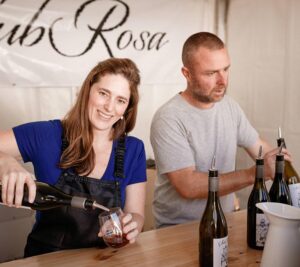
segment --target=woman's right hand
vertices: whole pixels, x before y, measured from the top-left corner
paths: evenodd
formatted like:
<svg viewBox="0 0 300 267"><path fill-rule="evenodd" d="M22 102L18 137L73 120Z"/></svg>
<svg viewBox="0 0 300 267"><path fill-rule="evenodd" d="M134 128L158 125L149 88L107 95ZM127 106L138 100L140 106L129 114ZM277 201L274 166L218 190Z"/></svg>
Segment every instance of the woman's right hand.
<svg viewBox="0 0 300 267"><path fill-rule="evenodd" d="M0 152L0 179L2 186L2 190L1 194L3 204L10 206L20 207L22 202L24 189L24 185L26 184L28 188L29 196L28 200L31 204L34 201L36 193L36 186L32 175L24 168L21 165L15 158L4 153Z"/></svg>

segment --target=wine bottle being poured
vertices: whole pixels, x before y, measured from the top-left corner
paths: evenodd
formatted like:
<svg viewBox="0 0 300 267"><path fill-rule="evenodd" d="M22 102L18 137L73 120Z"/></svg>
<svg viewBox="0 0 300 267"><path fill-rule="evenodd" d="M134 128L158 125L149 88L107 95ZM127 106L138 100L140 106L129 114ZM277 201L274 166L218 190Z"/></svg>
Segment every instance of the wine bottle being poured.
<svg viewBox="0 0 300 267"><path fill-rule="evenodd" d="M59 207L64 206L70 206L78 208L87 209L93 209L98 208L106 211L110 210L106 207L101 205L94 201L90 199L81 197L73 196L67 194L53 186L45 183L36 181L36 196L33 203L28 202L28 190L26 186L24 188L24 193L22 201L22 206L29 207L35 210L45 210ZM2 204L2 199L1 195L2 187L0 183L0 201Z"/></svg>

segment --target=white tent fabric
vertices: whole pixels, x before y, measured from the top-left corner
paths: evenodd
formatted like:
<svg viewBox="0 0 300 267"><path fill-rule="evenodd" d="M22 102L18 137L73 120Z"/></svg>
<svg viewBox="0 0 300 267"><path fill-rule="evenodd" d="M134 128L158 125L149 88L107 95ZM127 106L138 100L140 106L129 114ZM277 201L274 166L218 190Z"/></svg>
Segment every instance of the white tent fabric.
<svg viewBox="0 0 300 267"><path fill-rule="evenodd" d="M228 18L228 44L232 61L230 85L229 92L242 106L253 124L263 137L276 147L277 129L281 126L287 145L293 156L295 167L300 170L300 104L300 92L299 88L300 80L299 72L300 66L300 20L299 16L300 10L300 2L295 0L231 0Z"/></svg>
<svg viewBox="0 0 300 267"><path fill-rule="evenodd" d="M227 38L232 63L228 93L234 97L241 105L251 122L261 135L265 139L275 147L278 127L281 127L288 148L293 157L293 165L300 175L300 112L300 92L299 88L300 80L299 70L300 66L300 17L300 2L296 0L230 0L227 25ZM237 159L238 168L250 166L253 162L241 150ZM248 197L250 188L240 193L242 198ZM243 203L242 208L247 204Z"/></svg>
<svg viewBox="0 0 300 267"><path fill-rule="evenodd" d="M180 57L173 57L180 54L182 43L189 34L200 29L213 30L214 14L214 0L204 1L185 1L183 4L181 0L137 1L131 0L123 1L119 0L111 1L89 1L83 0L69 1L37 1L31 0L23 1L12 0L3 2L0 9L1 24L0 41L0 52L2 64L0 70L0 86L33 87L50 86L54 87L65 86L77 86L81 84L89 69L102 59L109 57L128 57L134 60L141 69L143 82L147 84L177 82L181 82L181 76L174 71L180 64Z"/></svg>

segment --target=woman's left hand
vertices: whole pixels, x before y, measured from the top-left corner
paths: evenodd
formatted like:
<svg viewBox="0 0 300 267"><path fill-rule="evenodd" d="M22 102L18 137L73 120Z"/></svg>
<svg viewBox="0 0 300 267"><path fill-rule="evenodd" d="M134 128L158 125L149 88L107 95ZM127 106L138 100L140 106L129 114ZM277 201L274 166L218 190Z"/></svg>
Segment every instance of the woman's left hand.
<svg viewBox="0 0 300 267"><path fill-rule="evenodd" d="M129 213L127 213L123 216L122 220L123 228L123 233L126 234L126 238L128 239L131 244L135 242L137 237L139 233L138 227L138 223L135 220L133 214Z"/></svg>

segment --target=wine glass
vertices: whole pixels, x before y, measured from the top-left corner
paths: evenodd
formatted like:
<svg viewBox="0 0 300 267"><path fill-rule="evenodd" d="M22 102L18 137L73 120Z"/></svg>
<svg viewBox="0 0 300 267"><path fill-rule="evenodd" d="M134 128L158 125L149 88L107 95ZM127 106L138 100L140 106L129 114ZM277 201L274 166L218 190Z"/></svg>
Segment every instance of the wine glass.
<svg viewBox="0 0 300 267"><path fill-rule="evenodd" d="M126 239L126 234L124 234L122 228L123 228L122 219L124 216L124 214L121 208L117 207L116 208L112 208L108 211L102 212L99 216L100 231L101 231L103 239L106 244L107 245L114 248L119 248L125 246L130 241Z"/></svg>

